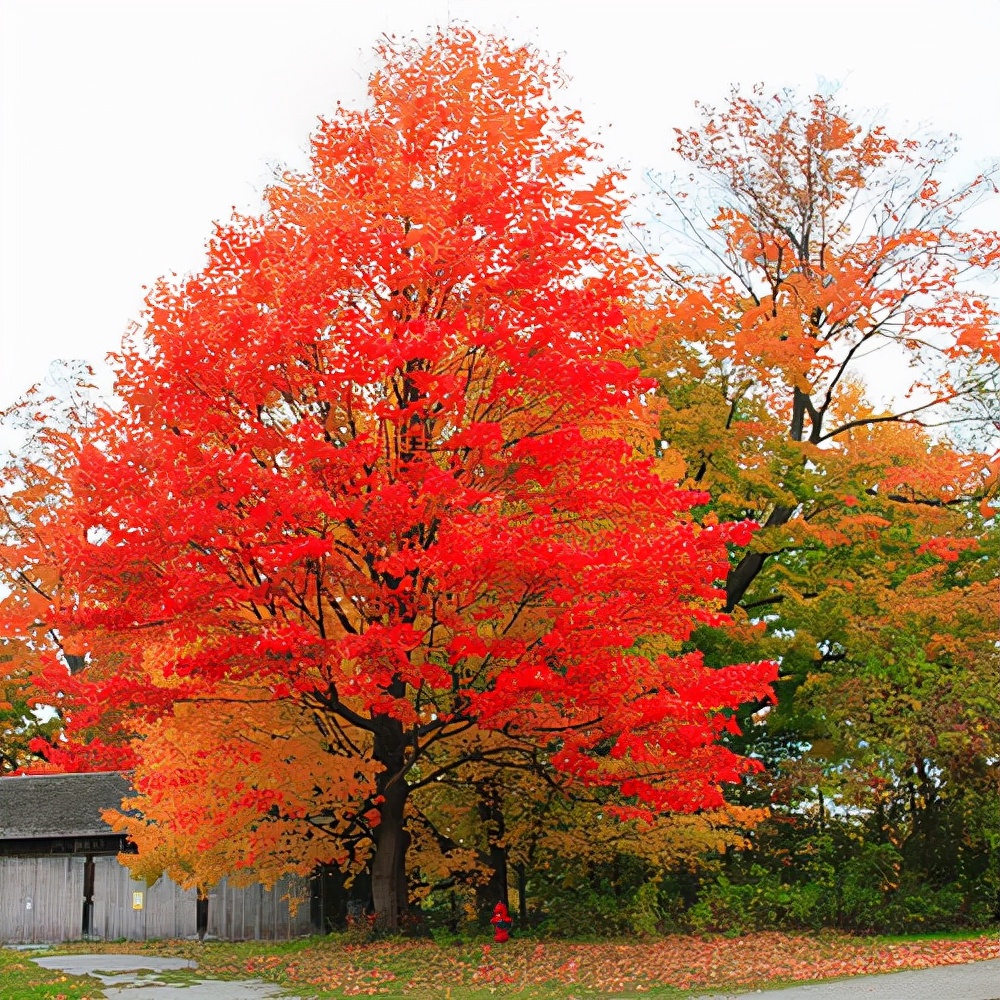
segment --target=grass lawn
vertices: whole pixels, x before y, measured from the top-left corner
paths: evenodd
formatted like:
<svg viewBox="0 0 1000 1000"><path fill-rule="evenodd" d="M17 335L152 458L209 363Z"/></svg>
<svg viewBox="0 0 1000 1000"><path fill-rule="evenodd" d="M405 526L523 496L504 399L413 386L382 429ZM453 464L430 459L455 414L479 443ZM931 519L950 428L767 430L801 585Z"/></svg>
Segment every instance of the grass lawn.
<svg viewBox="0 0 1000 1000"><path fill-rule="evenodd" d="M831 933L817 935L762 933L738 937L676 935L647 941L581 943L519 939L493 947L490 942L446 944L408 940L384 940L360 945L341 937L303 939L292 942L197 943L185 941L85 944L61 947L58 951L151 953L195 959L201 975L223 979L258 978L270 981L310 998L366 995L464 1000L507 996L529 1000L619 996L678 998L712 990L751 990L803 981L926 967L1000 957L1000 942L995 931L966 936L950 935L903 938L863 938ZM97 982L39 970L26 953L0 950L0 975L5 997L29 1000L96 1000L103 995Z"/></svg>
<svg viewBox="0 0 1000 1000"><path fill-rule="evenodd" d="M31 954L39 955L43 952L28 952L14 951L0 947L0 996L14 1000L95 1000L104 996L99 980L88 977L75 977L43 969L31 961Z"/></svg>

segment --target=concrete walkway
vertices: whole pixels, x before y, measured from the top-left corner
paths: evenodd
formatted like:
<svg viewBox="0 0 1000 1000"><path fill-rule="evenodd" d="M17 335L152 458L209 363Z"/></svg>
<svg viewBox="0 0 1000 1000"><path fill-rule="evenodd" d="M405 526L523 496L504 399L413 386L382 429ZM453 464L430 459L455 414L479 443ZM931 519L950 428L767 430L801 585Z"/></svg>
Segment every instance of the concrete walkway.
<svg viewBox="0 0 1000 1000"><path fill-rule="evenodd" d="M90 975L102 981L105 996L110 1000L266 1000L279 997L285 1000L302 1000L285 994L280 987L257 980L227 981L192 979L182 984L163 983L158 974L195 970L196 963L182 959L135 955L88 954L51 956L32 959L42 967L74 975Z"/></svg>
<svg viewBox="0 0 1000 1000"><path fill-rule="evenodd" d="M896 973L864 976L835 981L795 986L787 989L739 994L730 993L701 996L697 1000L730 1000L738 996L746 1000L847 1000L1000 1000L1000 958L959 965L942 966L921 970L909 970Z"/></svg>

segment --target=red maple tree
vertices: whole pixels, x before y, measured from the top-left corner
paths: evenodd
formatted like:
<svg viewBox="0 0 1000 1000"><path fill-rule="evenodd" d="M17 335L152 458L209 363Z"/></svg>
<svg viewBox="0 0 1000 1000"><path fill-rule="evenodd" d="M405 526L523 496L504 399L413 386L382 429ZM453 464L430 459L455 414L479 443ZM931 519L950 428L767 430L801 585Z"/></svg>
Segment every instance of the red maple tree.
<svg viewBox="0 0 1000 1000"><path fill-rule="evenodd" d="M198 726L244 700L254 713L254 732L232 734L275 779L260 797L233 749L231 808L292 822L315 843L325 830L369 832L375 909L390 928L405 908L405 804L412 790L466 764L541 767L561 781L618 789L636 809L691 810L721 802L719 786L754 767L715 742L737 704L767 694L772 664L710 669L680 646L698 624L720 622L718 582L728 573L727 543L746 544L749 524L698 524L690 509L707 498L666 481L649 439L656 429L644 381L624 353L652 335L641 306L649 274L618 242L623 205L614 174L601 169L575 115L559 109L551 94L559 74L530 51L460 29L440 34L428 47L384 46L366 110L339 109L313 136L311 170L285 176L267 192L265 212L217 226L201 271L154 287L140 331L119 356L118 401L89 432L72 473L71 497L58 512L60 582L73 599L49 607L50 624L88 653L91 665L73 678L52 658L49 677L62 693L70 726L131 738L144 813L178 800L168 773L196 800L201 786L196 768L165 765L163 746L202 745ZM338 822L290 792L300 784L285 738L290 713L310 727L341 788ZM284 720L269 740L260 736L262 701ZM211 794L225 796L226 775L214 774ZM292 869L302 861L290 850L280 863ZM330 837L326 857L343 853Z"/></svg>

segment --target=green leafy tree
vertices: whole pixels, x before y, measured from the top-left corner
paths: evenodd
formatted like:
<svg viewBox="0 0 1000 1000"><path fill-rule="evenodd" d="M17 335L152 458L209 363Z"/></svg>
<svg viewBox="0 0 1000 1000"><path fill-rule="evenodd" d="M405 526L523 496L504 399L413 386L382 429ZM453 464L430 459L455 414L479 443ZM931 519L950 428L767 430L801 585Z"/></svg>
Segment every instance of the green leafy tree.
<svg viewBox="0 0 1000 1000"><path fill-rule="evenodd" d="M678 475L711 492L711 511L722 519L751 517L764 527L745 548L734 548L725 591L737 627L695 637L711 659L771 656L782 664L778 707L759 705L746 740L733 742L769 761L770 779L756 783L758 800L774 799L795 825L820 838L838 824L866 843L894 845L904 870L886 892L910 878L971 889L988 866L1000 750L995 648L994 522L998 464L991 447L1000 345L995 305L985 291L998 271L1000 236L963 225L963 212L996 191L992 174L948 190L939 178L952 151L949 143L896 138L879 126L861 127L827 97L755 92L735 94L722 109L703 108L699 127L678 132L678 150L696 174L690 191L666 193L673 217L710 264L702 274L675 269L659 342L643 354L647 370L658 378L664 399L661 437L685 462ZM860 842L844 836L833 857L843 863ZM891 370L898 403L884 402L886 370Z"/></svg>

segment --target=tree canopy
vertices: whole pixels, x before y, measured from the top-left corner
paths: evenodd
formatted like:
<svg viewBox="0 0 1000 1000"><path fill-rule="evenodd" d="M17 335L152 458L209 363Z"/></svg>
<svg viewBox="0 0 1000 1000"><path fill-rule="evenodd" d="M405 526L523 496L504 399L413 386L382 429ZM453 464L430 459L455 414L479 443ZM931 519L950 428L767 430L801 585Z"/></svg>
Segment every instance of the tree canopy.
<svg viewBox="0 0 1000 1000"><path fill-rule="evenodd" d="M705 266L665 264L626 248L625 199L575 113L558 105L559 72L531 50L455 27L422 44L384 43L365 109L338 108L314 133L309 169L280 175L260 212L216 225L199 272L158 282L117 362L116 400L96 409L69 401L36 423L33 445L5 472L0 737L6 770L40 752L53 766L134 768L137 797L114 820L140 848L132 870L204 888L224 875L272 882L284 872L369 865L379 919L395 928L406 910L410 839L423 878L476 885L480 909L506 895L509 867L545 866L550 887L589 871L616 888L674 860L711 856L710 871L749 869L766 909L796 876L814 881L790 908L801 920L869 926L891 893L918 876L975 913L975 883L996 882L996 788L1000 735L995 637L998 463L994 441L1000 348L995 300L985 291L1000 264L1000 236L966 225L966 212L995 189L992 173L948 189L949 140L894 138L880 124L860 125L828 95L739 93L676 137L692 186L664 189L671 218ZM722 876L695 905L690 872L683 877L692 926L709 927L740 893ZM28 745L32 697L59 709L60 738ZM767 805L775 819L738 860ZM652 887L634 911L648 922Z"/></svg>
<svg viewBox="0 0 1000 1000"><path fill-rule="evenodd" d="M763 528L734 558L725 589L737 628L695 638L710 658L770 656L781 662L778 706L760 713L749 744L775 768L767 793L801 819L810 805L822 831L828 797L868 826L871 843L895 843L932 884L954 878L963 850L984 857L1000 738L995 677L995 517L999 475L994 430L1000 350L996 305L988 290L1000 264L1000 235L967 225L965 211L995 192L995 174L949 189L942 180L954 143L938 139L894 138L881 125L862 126L827 96L770 95L738 92L722 109L703 108L700 126L677 132L678 150L695 172L692 189L669 193L671 216L700 250L705 272L669 271L673 287L658 341L643 354L667 401L661 420L662 437L683 460L687 485L708 489L716 516L757 520Z"/></svg>
<svg viewBox="0 0 1000 1000"><path fill-rule="evenodd" d="M366 110L338 109L313 136L310 170L286 174L267 193L264 213L217 226L200 272L155 285L136 334L117 358L117 398L82 435L65 473L65 496L46 523L48 569L24 550L11 558L17 587L5 604L7 630L23 636L43 625L87 661L71 678L53 652L46 673L68 728L125 747L133 762L149 848L180 881L204 883L242 864L270 876L370 846L375 909L390 927L405 908L406 802L412 791L465 766L528 769L560 784L619 791L618 814L694 810L723 803L720 788L758 766L719 744L742 701L767 699L773 664L709 667L682 646L697 626L715 627L728 546L748 543L749 521L700 523L691 512L707 495L672 484L654 450L653 382L640 376L628 353L650 339L648 267L620 241L624 201L573 113L561 110L551 95L559 74L529 50L455 28L424 46L384 46ZM140 823L122 819L141 845Z"/></svg>

